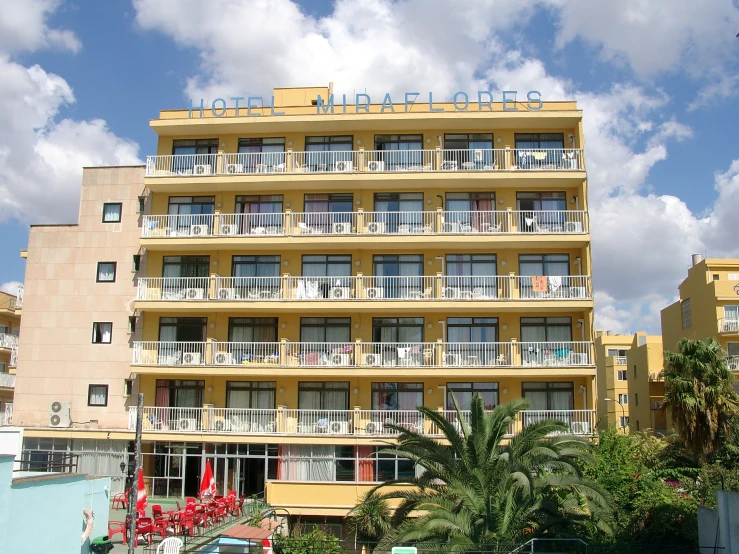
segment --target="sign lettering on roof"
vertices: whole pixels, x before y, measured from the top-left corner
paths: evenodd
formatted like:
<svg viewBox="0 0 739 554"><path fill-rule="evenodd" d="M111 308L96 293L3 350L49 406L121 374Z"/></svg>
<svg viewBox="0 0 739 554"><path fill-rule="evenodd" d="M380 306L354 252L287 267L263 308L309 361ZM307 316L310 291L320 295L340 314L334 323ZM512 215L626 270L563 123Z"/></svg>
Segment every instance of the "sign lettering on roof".
<svg viewBox="0 0 739 554"><path fill-rule="evenodd" d="M418 106L415 111L440 112L493 111L494 94L490 91L479 91L472 96L461 90L451 96L451 109L447 106L435 105L432 91L421 100L421 92L404 92L401 106L394 103L390 93L384 94L379 113L405 113L413 111L414 106ZM271 97L271 105L265 106L263 97L259 96L244 97L217 98L207 105L205 100L201 99L196 104L191 98L187 118L193 118L193 112L202 117L209 110L214 117L262 116L262 108L270 108L271 116L281 116L286 114L276 110L274 104L274 96ZM352 99L345 94L340 95L330 94L325 98L318 94L315 107L317 115L356 113L370 113L371 97L367 94L361 93L355 95L353 104L349 103ZM501 91L496 101L502 102L502 111L519 111L518 104L523 104L526 111L538 111L544 107L541 92L533 90L527 92L525 101L518 101L518 90ZM228 108L234 109L233 115L228 115Z"/></svg>

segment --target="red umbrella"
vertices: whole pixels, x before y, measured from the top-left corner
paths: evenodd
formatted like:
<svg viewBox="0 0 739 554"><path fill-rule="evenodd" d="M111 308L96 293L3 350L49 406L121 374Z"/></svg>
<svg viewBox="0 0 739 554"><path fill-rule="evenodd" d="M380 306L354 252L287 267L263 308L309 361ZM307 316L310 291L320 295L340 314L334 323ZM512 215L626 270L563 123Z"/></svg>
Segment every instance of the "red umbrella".
<svg viewBox="0 0 739 554"><path fill-rule="evenodd" d="M137 502L137 512L143 512L146 508L148 504L147 499L142 469L138 469L138 479Z"/></svg>
<svg viewBox="0 0 739 554"><path fill-rule="evenodd" d="M210 498L216 495L216 486L210 462L209 460L206 460L206 465L201 484L200 489L200 498Z"/></svg>

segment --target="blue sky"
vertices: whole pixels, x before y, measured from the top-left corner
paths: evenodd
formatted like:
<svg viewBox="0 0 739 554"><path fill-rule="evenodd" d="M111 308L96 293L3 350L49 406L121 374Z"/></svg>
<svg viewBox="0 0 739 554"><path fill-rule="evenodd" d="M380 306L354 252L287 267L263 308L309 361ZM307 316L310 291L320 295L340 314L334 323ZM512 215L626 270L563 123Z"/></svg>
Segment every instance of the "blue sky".
<svg viewBox="0 0 739 554"><path fill-rule="evenodd" d="M739 225L731 207L739 205L739 168L737 90L739 82L739 7L737 0L671 1L539 0L517 3L488 0L369 0L319 1L139 0L115 2L28 0L22 3L0 0L0 78L6 85L0 95L7 114L0 117L5 136L0 141L0 284L23 281L24 265L17 252L27 245L28 223L75 221L81 165L134 163L154 152L156 139L147 122L162 109L184 107L188 99L254 93L268 95L273 86L323 85L333 80L336 90L430 90L442 97L455 90L501 89L542 90L545 99L575 99L584 110L590 188L597 325L622 330L659 331L659 309L672 301L694 251L714 256L739 256L735 240Z"/></svg>

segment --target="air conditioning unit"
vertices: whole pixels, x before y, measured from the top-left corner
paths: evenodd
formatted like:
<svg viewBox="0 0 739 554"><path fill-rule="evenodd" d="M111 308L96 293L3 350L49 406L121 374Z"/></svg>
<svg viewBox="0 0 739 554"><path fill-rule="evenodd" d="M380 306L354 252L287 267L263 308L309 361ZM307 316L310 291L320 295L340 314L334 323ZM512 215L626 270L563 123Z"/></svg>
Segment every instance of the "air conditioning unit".
<svg viewBox="0 0 739 554"><path fill-rule="evenodd" d="M216 352L214 357L214 361L215 365L235 365L233 355L229 352Z"/></svg>
<svg viewBox="0 0 739 554"><path fill-rule="evenodd" d="M184 298L185 290L165 290L161 292L161 299L169 301L176 300L181 300Z"/></svg>
<svg viewBox="0 0 739 554"><path fill-rule="evenodd" d="M183 353L182 357L182 361L183 365L200 365L201 359L201 353L197 352L186 352L188 353Z"/></svg>
<svg viewBox="0 0 739 554"><path fill-rule="evenodd" d="M459 354L450 354L448 353L443 356L443 366L460 366Z"/></svg>
<svg viewBox="0 0 739 554"><path fill-rule="evenodd" d="M234 224L221 224L220 227L220 235L230 236L238 234L238 226Z"/></svg>
<svg viewBox="0 0 739 554"><path fill-rule="evenodd" d="M337 234L351 234L351 224L347 222L336 222L332 224L332 233Z"/></svg>
<svg viewBox="0 0 739 554"><path fill-rule="evenodd" d="M230 174L237 174L242 173L244 172L244 168L243 164L227 164L226 168L226 172Z"/></svg>
<svg viewBox="0 0 739 554"><path fill-rule="evenodd" d="M385 233L385 222L370 222L367 226L368 233L373 234L381 234Z"/></svg>
<svg viewBox="0 0 739 554"><path fill-rule="evenodd" d="M200 288L189 288L185 290L185 299L190 300L200 300L204 299L205 293L204 289Z"/></svg>
<svg viewBox="0 0 739 554"><path fill-rule="evenodd" d="M443 170L451 171L456 170L458 166L457 161L451 160L444 160L446 161L442 161L441 168Z"/></svg>
<svg viewBox="0 0 739 554"><path fill-rule="evenodd" d="M332 354L331 359L331 365L342 366L350 366L350 354Z"/></svg>
<svg viewBox="0 0 739 554"><path fill-rule="evenodd" d="M460 231L460 224L457 222L446 222L442 224L442 232L445 233L459 233Z"/></svg>
<svg viewBox="0 0 739 554"><path fill-rule="evenodd" d="M218 418L213 421L212 427L214 431L219 432L226 432L231 431L231 422L227 420L222 418Z"/></svg>
<svg viewBox="0 0 739 554"><path fill-rule="evenodd" d="M217 298L220 300L231 300L235 299L237 295L236 293L236 289L232 288L220 288L217 292Z"/></svg>
<svg viewBox="0 0 739 554"><path fill-rule="evenodd" d="M190 225L190 236L205 236L210 234L209 232L210 230L208 224L199 224L195 225Z"/></svg>
<svg viewBox="0 0 739 554"><path fill-rule="evenodd" d="M382 172L385 170L385 166L384 161L369 161L367 165L367 170L373 172Z"/></svg>
<svg viewBox="0 0 739 554"><path fill-rule="evenodd" d="M364 366L378 366L382 365L382 355L378 353L369 353L364 355Z"/></svg>
<svg viewBox="0 0 739 554"><path fill-rule="evenodd" d="M443 291L442 289L442 294L443 298L448 299L455 299L459 297L459 289L455 287L444 287Z"/></svg>
<svg viewBox="0 0 739 554"><path fill-rule="evenodd" d="M347 160L342 160L340 161L336 161L334 167L334 171L339 172L351 172L353 169L353 165L351 161Z"/></svg>
<svg viewBox="0 0 739 554"><path fill-rule="evenodd" d="M587 296L585 287L571 287L570 286L569 291L570 298L586 298Z"/></svg>
<svg viewBox="0 0 739 554"><path fill-rule="evenodd" d="M365 294L367 299L380 299L384 298L384 288L380 287L371 287L366 289Z"/></svg>
<svg viewBox="0 0 739 554"><path fill-rule="evenodd" d="M347 421L330 421L328 427L328 432L332 434L339 434L344 435L348 434L349 425Z"/></svg>
<svg viewBox="0 0 739 554"><path fill-rule="evenodd" d="M384 427L382 422L375 422L371 421L366 423L365 428L365 433L371 435L378 435L384 433Z"/></svg>
<svg viewBox="0 0 739 554"><path fill-rule="evenodd" d="M52 427L66 428L71 427L71 402L65 401L54 401L50 403L49 422L49 426Z"/></svg>
<svg viewBox="0 0 739 554"><path fill-rule="evenodd" d="M566 233L582 233L582 223L580 222L565 222L564 229Z"/></svg>
<svg viewBox="0 0 739 554"><path fill-rule="evenodd" d="M178 422L178 430L183 431L193 431L197 430L197 420L193 418L181 418Z"/></svg>
<svg viewBox="0 0 739 554"><path fill-rule="evenodd" d="M588 355L585 353L570 353L569 358L570 356L570 363L573 365L588 365Z"/></svg>
<svg viewBox="0 0 739 554"><path fill-rule="evenodd" d="M329 291L329 298L334 299L349 299L351 295L349 287L332 287Z"/></svg>
<svg viewBox="0 0 739 554"><path fill-rule="evenodd" d="M202 164L198 165L195 165L193 171L194 175L208 175L212 174L212 168L210 164Z"/></svg>

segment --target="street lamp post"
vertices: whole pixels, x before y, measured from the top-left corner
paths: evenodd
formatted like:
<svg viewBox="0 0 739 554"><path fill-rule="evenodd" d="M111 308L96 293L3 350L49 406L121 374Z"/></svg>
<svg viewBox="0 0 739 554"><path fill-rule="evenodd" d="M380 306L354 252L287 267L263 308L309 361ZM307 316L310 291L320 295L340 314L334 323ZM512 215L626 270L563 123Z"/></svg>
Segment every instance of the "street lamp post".
<svg viewBox="0 0 739 554"><path fill-rule="evenodd" d="M624 406L619 400L615 399L608 398L604 398L605 401L612 401L617 403L621 407L622 413L622 422L626 421L625 420L625 410ZM625 427L627 426L623 425L622 424L623 433L626 434Z"/></svg>

